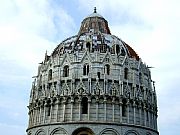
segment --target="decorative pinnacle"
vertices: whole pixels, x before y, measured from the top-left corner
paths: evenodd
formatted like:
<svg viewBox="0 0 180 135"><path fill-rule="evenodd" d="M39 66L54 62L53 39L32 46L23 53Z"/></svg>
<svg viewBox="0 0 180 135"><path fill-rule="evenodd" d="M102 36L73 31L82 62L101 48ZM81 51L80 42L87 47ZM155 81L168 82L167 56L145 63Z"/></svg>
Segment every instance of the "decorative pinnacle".
<svg viewBox="0 0 180 135"><path fill-rule="evenodd" d="M96 8L95 6L94 9L94 13L97 13Z"/></svg>

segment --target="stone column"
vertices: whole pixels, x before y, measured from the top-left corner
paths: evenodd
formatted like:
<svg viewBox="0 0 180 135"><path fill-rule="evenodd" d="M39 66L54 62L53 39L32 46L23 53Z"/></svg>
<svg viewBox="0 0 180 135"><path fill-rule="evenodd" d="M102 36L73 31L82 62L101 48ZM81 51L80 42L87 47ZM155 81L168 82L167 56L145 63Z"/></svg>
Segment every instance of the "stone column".
<svg viewBox="0 0 180 135"><path fill-rule="evenodd" d="M46 111L46 106L44 104L43 108L44 106L43 118L43 123L45 123Z"/></svg>
<svg viewBox="0 0 180 135"><path fill-rule="evenodd" d="M92 92L91 87L91 83L92 83L90 78L89 83L89 90L91 94Z"/></svg>
<svg viewBox="0 0 180 135"><path fill-rule="evenodd" d="M114 123L115 117L115 110L114 106L115 104L115 100L113 96L112 105L112 112L113 110L112 115L112 120Z"/></svg>
<svg viewBox="0 0 180 135"><path fill-rule="evenodd" d="M152 114L152 126L154 130L155 128L155 122L154 115L154 111Z"/></svg>
<svg viewBox="0 0 180 135"><path fill-rule="evenodd" d="M127 105L127 123L129 123L129 114L130 116L129 109L130 105L129 100L128 98L126 105Z"/></svg>
<svg viewBox="0 0 180 135"><path fill-rule="evenodd" d="M119 79L119 94L122 95L122 83Z"/></svg>
<svg viewBox="0 0 180 135"><path fill-rule="evenodd" d="M31 123L32 115L31 109L29 107L29 114L28 112L29 116L29 127L31 127Z"/></svg>
<svg viewBox="0 0 180 135"><path fill-rule="evenodd" d="M107 119L107 101L105 96L104 98L104 121L108 120Z"/></svg>
<svg viewBox="0 0 180 135"><path fill-rule="evenodd" d="M88 78L88 93L91 93L91 79Z"/></svg>
<svg viewBox="0 0 180 135"><path fill-rule="evenodd" d="M98 111L99 106L98 102L99 102L97 98L96 100L96 121L98 121L98 117L99 109Z"/></svg>
<svg viewBox="0 0 180 135"><path fill-rule="evenodd" d="M56 116L56 122L60 121L58 119L59 107L59 103L60 105L59 101L59 99L57 103Z"/></svg>
<svg viewBox="0 0 180 135"><path fill-rule="evenodd" d="M140 114L140 106L138 104L137 107L138 112L136 113L138 113L139 123L136 123L140 125L141 125L141 121Z"/></svg>
<svg viewBox="0 0 180 135"><path fill-rule="evenodd" d="M31 111L31 126L33 126L33 108Z"/></svg>
<svg viewBox="0 0 180 135"><path fill-rule="evenodd" d="M81 99L79 99L79 121L81 121Z"/></svg>
<svg viewBox="0 0 180 135"><path fill-rule="evenodd" d="M36 125L37 121L37 107L35 107L34 110L34 125Z"/></svg>
<svg viewBox="0 0 180 135"><path fill-rule="evenodd" d="M66 104L66 100L64 98L63 103L63 121L65 121L65 114Z"/></svg>
<svg viewBox="0 0 180 135"><path fill-rule="evenodd" d="M41 106L39 106L39 123L41 123L41 119L42 111Z"/></svg>
<svg viewBox="0 0 180 135"><path fill-rule="evenodd" d="M123 102L122 104L122 99L120 99L120 104L119 102L120 111L119 109L120 113L119 112L120 115L120 123L122 123L122 106Z"/></svg>
<svg viewBox="0 0 180 135"><path fill-rule="evenodd" d="M53 99L51 97L50 110L50 117L49 115L50 120L49 120L51 124L52 120L52 117L54 113L54 106Z"/></svg>
<svg viewBox="0 0 180 135"><path fill-rule="evenodd" d="M121 94L123 95L124 94L123 89L123 82L121 82Z"/></svg>
<svg viewBox="0 0 180 135"><path fill-rule="evenodd" d="M144 103L144 109L143 107L144 111L144 126L147 126L146 120L147 122L146 113L146 107Z"/></svg>
<svg viewBox="0 0 180 135"><path fill-rule="evenodd" d="M71 121L73 121L73 105L74 101L72 97L71 99Z"/></svg>
<svg viewBox="0 0 180 135"><path fill-rule="evenodd" d="M88 98L88 120L90 120L90 106L91 100L92 99Z"/></svg>
<svg viewBox="0 0 180 135"><path fill-rule="evenodd" d="M134 121L133 123L136 124L136 104L134 100L133 105L133 109L134 117L133 115Z"/></svg>
<svg viewBox="0 0 180 135"><path fill-rule="evenodd" d="M140 125L142 125L142 108L140 104L139 111L139 115L140 121Z"/></svg>

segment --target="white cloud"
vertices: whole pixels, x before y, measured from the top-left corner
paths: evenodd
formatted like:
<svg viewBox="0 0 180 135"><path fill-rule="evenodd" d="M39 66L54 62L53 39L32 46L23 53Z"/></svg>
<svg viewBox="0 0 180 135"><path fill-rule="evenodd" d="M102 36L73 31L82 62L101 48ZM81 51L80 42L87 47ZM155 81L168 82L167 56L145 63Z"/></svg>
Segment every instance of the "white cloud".
<svg viewBox="0 0 180 135"><path fill-rule="evenodd" d="M27 115L28 111L26 106L28 105L29 92L31 88L31 76L36 75L37 71L37 67L39 62L43 61L46 49L50 55L54 48L58 45L60 41L64 39L68 34L72 33L75 26L74 21L70 15L61 7L57 9L57 7L55 8L51 2L47 0L42 1L32 0L2 0L0 3L0 64L1 62L0 71L0 85L1 89L0 96L0 110L1 114L0 119L0 128L1 134L24 134L28 124Z"/></svg>

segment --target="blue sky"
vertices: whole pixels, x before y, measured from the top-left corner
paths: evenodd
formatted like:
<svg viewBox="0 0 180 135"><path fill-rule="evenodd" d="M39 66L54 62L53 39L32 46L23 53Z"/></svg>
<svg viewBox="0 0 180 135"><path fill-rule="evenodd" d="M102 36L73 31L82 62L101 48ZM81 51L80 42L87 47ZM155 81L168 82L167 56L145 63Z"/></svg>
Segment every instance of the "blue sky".
<svg viewBox="0 0 180 135"><path fill-rule="evenodd" d="M179 10L180 0L148 0L144 1L136 0L98 0L94 1L78 0L40 0L0 0L0 84L0 130L1 134L12 135L26 135L25 131L27 127L28 119L28 112L27 107L32 80L32 76L36 75L39 62L43 61L46 50L50 54L55 47L63 40L68 37L77 34L81 23L82 19L93 12L94 5L97 7L97 12L103 16L108 20L109 26L112 34L117 36L130 45L139 55L147 65L155 67L151 70L152 74L152 78L156 83L156 88L158 99L159 114L158 123L160 134L167 135L179 135L178 131L180 128L180 92L179 88L180 74L180 52L180 43L179 39L180 31L180 8Z"/></svg>

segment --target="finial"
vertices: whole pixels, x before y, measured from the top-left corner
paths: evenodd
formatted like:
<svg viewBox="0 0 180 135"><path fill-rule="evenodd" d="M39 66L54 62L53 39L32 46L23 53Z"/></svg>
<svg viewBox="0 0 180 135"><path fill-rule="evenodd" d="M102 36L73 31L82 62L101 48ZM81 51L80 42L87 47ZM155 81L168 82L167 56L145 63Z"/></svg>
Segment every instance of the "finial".
<svg viewBox="0 0 180 135"><path fill-rule="evenodd" d="M97 13L96 8L95 6L94 9L94 13Z"/></svg>

